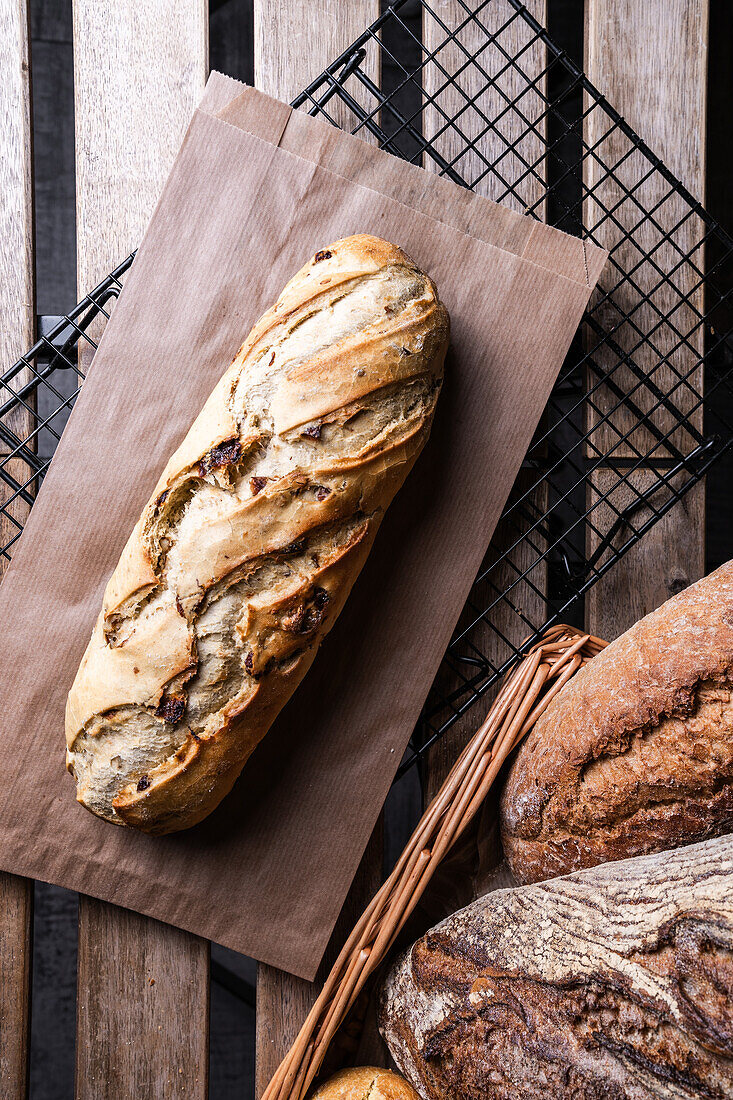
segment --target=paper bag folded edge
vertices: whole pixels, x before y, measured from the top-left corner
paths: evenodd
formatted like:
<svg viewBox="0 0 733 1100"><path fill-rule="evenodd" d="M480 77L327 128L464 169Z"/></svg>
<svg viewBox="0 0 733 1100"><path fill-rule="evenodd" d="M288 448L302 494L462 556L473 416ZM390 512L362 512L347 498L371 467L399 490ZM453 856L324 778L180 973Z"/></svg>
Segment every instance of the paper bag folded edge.
<svg viewBox="0 0 733 1100"><path fill-rule="evenodd" d="M425 170L382 151L353 135L340 130L325 120L304 114L256 89L213 73L212 95L203 98L199 109L251 135L274 145L354 184L376 191L397 202L402 202L405 177L418 189L427 184ZM429 172L430 195L425 195L425 208L414 202L406 204L424 215L513 255L519 256L557 275L591 288L595 285L608 256L606 251L593 243L570 235ZM380 181L365 181L357 165L362 167L375 157L379 159ZM446 199L446 206L439 212L433 209L436 194ZM457 208L464 208L466 217L462 224L456 216ZM308 138L308 143L296 141L299 130ZM335 165L335 151L342 155L341 164ZM388 186L383 180L384 171L390 171Z"/></svg>

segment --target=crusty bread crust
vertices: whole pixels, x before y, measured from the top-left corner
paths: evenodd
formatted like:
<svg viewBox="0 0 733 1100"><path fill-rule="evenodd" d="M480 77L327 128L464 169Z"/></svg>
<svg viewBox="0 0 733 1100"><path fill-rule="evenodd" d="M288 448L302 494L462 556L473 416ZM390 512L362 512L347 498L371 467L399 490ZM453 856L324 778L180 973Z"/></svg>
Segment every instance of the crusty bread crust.
<svg viewBox="0 0 733 1100"><path fill-rule="evenodd" d="M678 850L605 865L533 885L490 893L432 929L395 963L383 987L379 1025L400 1071L429 1100L721 1100L733 1094L733 839L726 837Z"/></svg>
<svg viewBox="0 0 733 1100"><path fill-rule="evenodd" d="M733 830L733 566L731 562L672 598L608 646L560 692L519 750L501 797L502 842L510 866L519 883L533 882L596 864L701 840Z"/></svg>
<svg viewBox="0 0 733 1100"><path fill-rule="evenodd" d="M102 610L68 698L66 715L67 765L77 780L79 802L107 820L157 834L198 823L227 795L247 759L310 666L322 638L332 626L364 562L383 515L427 440L440 387L449 331L448 316L431 281L397 247L372 236L354 236L321 249L288 283L274 306L257 323L162 474L108 584Z"/></svg>
<svg viewBox="0 0 733 1100"><path fill-rule="evenodd" d="M357 1067L343 1070L337 1073L318 1088L312 1095L311 1100L420 1100L419 1096L408 1082L393 1072L379 1067Z"/></svg>

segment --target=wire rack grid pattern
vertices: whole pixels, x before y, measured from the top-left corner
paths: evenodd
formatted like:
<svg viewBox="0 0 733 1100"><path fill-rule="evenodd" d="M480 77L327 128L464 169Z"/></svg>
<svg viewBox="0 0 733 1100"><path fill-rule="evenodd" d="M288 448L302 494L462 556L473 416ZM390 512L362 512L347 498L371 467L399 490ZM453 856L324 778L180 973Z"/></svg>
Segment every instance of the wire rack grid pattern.
<svg viewBox="0 0 733 1100"><path fill-rule="evenodd" d="M295 106L378 144L381 148L608 249L611 257L574 342L428 699L401 772L419 760L445 730L480 699L547 627L561 620L579 621L587 591L704 476L705 472L730 448L733 365L729 303L733 282L733 241L625 122L519 0L452 0L397 0L293 102ZM0 380L0 553L8 561L83 379L82 366L95 348L100 316L107 318L134 253L68 314L45 325L37 342Z"/></svg>

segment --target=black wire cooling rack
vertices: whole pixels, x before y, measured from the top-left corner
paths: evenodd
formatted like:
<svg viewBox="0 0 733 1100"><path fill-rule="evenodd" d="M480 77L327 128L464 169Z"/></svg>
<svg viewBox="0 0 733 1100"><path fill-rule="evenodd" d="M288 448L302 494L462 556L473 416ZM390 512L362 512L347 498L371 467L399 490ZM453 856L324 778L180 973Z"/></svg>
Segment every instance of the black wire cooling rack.
<svg viewBox="0 0 733 1100"><path fill-rule="evenodd" d="M431 692L403 771L483 695L546 627L560 620L582 621L584 597L593 584L691 489L730 447L733 435L726 409L733 409L733 324L728 306L733 282L733 241L648 148L518 0L457 1L447 24L440 1L397 0L293 104L373 142L386 150L610 250L610 259L573 345ZM134 253L68 314L49 325L32 349L1 377L0 446L9 452L1 461L0 552L8 560L83 379L81 349L95 350L99 316L107 317Z"/></svg>

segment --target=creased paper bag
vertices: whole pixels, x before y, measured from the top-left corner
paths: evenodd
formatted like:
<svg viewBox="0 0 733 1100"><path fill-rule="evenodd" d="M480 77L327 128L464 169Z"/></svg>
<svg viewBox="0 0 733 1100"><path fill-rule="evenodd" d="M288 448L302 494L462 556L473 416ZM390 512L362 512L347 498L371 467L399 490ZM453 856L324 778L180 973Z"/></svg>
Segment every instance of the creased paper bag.
<svg viewBox="0 0 733 1100"><path fill-rule="evenodd" d="M53 882L141 911L303 976L313 976L409 736L606 254L504 209L215 74L182 146L0 591L0 770L0 866L5 870ZM234 791L205 823L184 833L156 839L102 823L75 802L74 782L64 769L64 702L99 608L104 585L161 470L252 325L311 253L335 239L357 232L375 233L399 244L433 277L452 317L452 347L431 440L384 521L370 559L307 678L248 764Z"/></svg>

